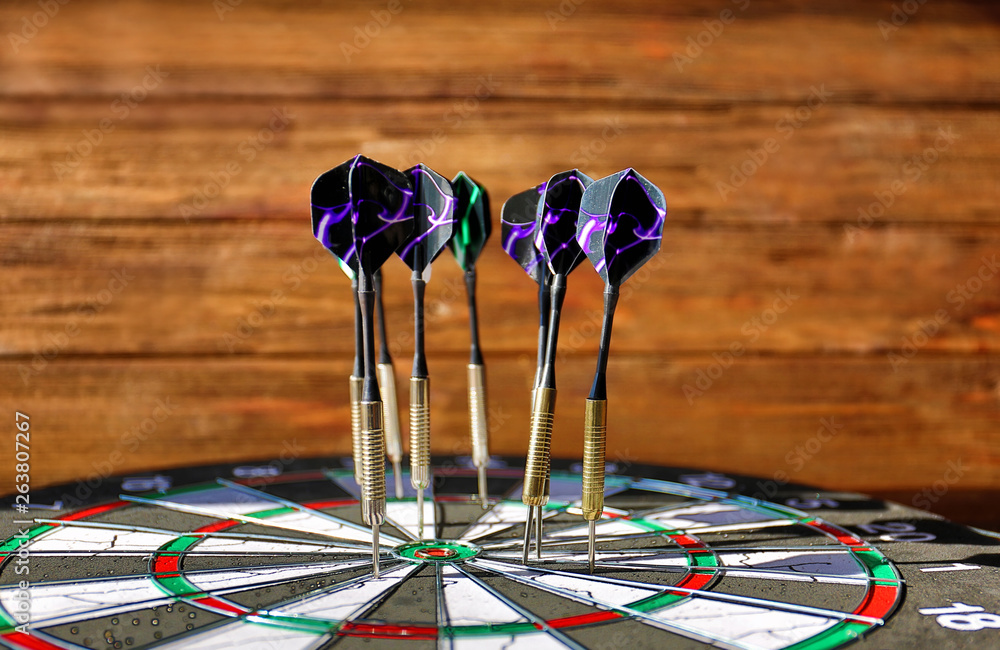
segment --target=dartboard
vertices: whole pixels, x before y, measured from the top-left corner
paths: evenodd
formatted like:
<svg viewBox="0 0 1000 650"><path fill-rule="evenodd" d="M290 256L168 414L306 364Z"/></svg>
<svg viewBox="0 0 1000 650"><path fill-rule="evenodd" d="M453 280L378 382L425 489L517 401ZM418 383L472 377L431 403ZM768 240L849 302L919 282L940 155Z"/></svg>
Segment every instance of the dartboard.
<svg viewBox="0 0 1000 650"><path fill-rule="evenodd" d="M0 645L13 648L407 648L837 648L863 637L879 647L998 647L1000 640L997 536L951 523L927 513L849 493L835 493L714 472L610 463L603 517L597 524L596 567L590 574L586 552L587 526L580 513L581 481L577 464L554 461L539 560L533 547L527 565L522 562L522 538L526 509L520 501L522 470L514 461L495 458L490 469L488 505L479 502L474 470L464 461L435 461L432 497L425 500L422 531L412 491L389 499L381 537L381 572L373 576L369 530L359 518L359 490L348 461L319 459L207 467L105 479L33 492L27 513L13 511L14 497L7 499L0 557Z"/></svg>

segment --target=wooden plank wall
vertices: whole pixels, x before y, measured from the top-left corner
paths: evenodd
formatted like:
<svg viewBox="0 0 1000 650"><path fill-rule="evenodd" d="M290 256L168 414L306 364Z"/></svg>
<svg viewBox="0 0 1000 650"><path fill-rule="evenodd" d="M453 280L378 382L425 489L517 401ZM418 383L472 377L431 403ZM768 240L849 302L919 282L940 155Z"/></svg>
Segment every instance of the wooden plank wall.
<svg viewBox="0 0 1000 650"><path fill-rule="evenodd" d="M596 178L632 165L664 189L670 207L663 251L629 286L617 317L611 373L611 458L698 467L884 494L980 525L1000 527L1000 362L999 210L1000 14L991 2L630 1L351 2L7 0L0 7L0 400L12 448L14 410L32 416L32 482L39 485L167 466L274 457L291 446L304 456L348 453L346 382L352 352L349 286L308 231L307 191L316 175L359 151L400 168L422 160L449 177L462 168L490 188L496 218L505 197L575 165ZM480 281L495 453L523 454L536 331L533 286L494 242L482 259ZM435 452L464 454L465 303L457 267L443 257L428 288ZM582 404L594 362L601 287L595 274L583 267L571 279L564 321L554 453L579 456ZM411 349L408 273L396 262L386 267L388 321L402 387ZM13 488L14 467L0 468L0 491Z"/></svg>

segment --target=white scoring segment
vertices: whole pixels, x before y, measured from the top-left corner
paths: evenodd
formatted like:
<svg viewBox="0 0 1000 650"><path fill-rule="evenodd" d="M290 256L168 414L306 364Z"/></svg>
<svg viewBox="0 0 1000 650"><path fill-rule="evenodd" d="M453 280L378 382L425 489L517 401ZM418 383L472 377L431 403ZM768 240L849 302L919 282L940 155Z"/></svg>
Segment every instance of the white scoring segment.
<svg viewBox="0 0 1000 650"><path fill-rule="evenodd" d="M775 519L771 514L743 508L732 504L717 502L711 502L698 505L679 508L669 508L641 514L643 520L654 522L668 529L695 533L720 532L790 525L795 522L787 519Z"/></svg>
<svg viewBox="0 0 1000 650"><path fill-rule="evenodd" d="M188 581L204 591L219 594L265 585L278 584L310 576L317 576L371 565L369 560L356 560L352 562L328 563L321 563L275 567L236 568L217 571L202 571L188 572L184 574Z"/></svg>
<svg viewBox="0 0 1000 650"><path fill-rule="evenodd" d="M236 519L246 522L247 518L254 519L252 513L276 509L287 503L251 489L237 489L221 486L216 488L167 496L155 499L131 499L147 504L222 519ZM276 515L249 522L264 526L365 543L371 543L371 533L369 529L299 505L293 504L298 508L290 512ZM400 544L403 540L387 535L382 537L386 543Z"/></svg>
<svg viewBox="0 0 1000 650"><path fill-rule="evenodd" d="M640 621L668 630L680 630L699 635L704 635L705 640L716 639L726 639L731 641L734 647L756 650L771 650L785 647L816 635L835 624L838 619L815 615L785 611L695 597L672 606L648 613L649 618L641 618Z"/></svg>
<svg viewBox="0 0 1000 650"><path fill-rule="evenodd" d="M662 569L666 568L678 570L686 568L689 564L687 554L682 551L672 550L640 550L602 552L598 549L595 553L595 564L600 565L611 565L620 566L623 570ZM557 549L553 550L545 549L544 554L545 562L559 562L583 564L588 563L588 554ZM522 550L513 550L493 551L488 554L492 558L502 558L520 563L522 556Z"/></svg>
<svg viewBox="0 0 1000 650"><path fill-rule="evenodd" d="M469 563L476 566L500 573L525 583L539 586L539 588L552 587L568 595L578 595L581 602L589 603L596 599L604 603L617 606L624 605L655 595L664 588L654 585L645 586L638 583L627 584L599 581L588 577L563 574L545 573L529 568L478 558Z"/></svg>
<svg viewBox="0 0 1000 650"><path fill-rule="evenodd" d="M507 636L461 636L448 639L448 645L443 646L455 650L561 650L572 647L563 643L553 636L545 632L536 632L538 633L519 634L515 637Z"/></svg>
<svg viewBox="0 0 1000 650"><path fill-rule="evenodd" d="M719 563L730 568L726 570L726 576L765 579L868 585L868 576L851 552L846 550L810 550L805 548L801 551L758 551L718 552ZM739 571L744 567L747 571Z"/></svg>
<svg viewBox="0 0 1000 650"><path fill-rule="evenodd" d="M418 523L418 510L414 502L387 500L386 507L386 517L389 523L410 534L413 539L426 539L433 536L436 529L436 515L437 509L434 502L426 498L423 503L424 514L423 519L424 528L423 535L420 534Z"/></svg>
<svg viewBox="0 0 1000 650"><path fill-rule="evenodd" d="M444 621L438 623L443 626L484 625L506 623L525 623L529 620L518 611L499 598L477 582L469 578L450 565L442 565L441 576Z"/></svg>
<svg viewBox="0 0 1000 650"><path fill-rule="evenodd" d="M40 536L33 541L30 547L31 555L41 555L47 553L61 555L70 553L91 552L107 555L121 555L132 554L137 551L147 551L152 552L178 536L173 534L123 530L115 528L89 527L84 524L75 524L60 526Z"/></svg>
<svg viewBox="0 0 1000 650"><path fill-rule="evenodd" d="M358 528L304 512L293 512L266 518L267 523L288 529L357 542L371 544L372 538L370 529ZM381 539L386 543L401 544L402 540L384 534Z"/></svg>
<svg viewBox="0 0 1000 650"><path fill-rule="evenodd" d="M788 526L797 523L790 519L775 519L770 514L742 508L732 504L712 502L693 506L671 507L640 514L636 519L654 523L668 531L680 531L694 534L748 530L779 526ZM598 520L596 527L596 535L606 537L625 536L651 532L648 528L630 519L622 518ZM563 539L585 535L586 525L579 525L566 528L546 535L553 538Z"/></svg>
<svg viewBox="0 0 1000 650"><path fill-rule="evenodd" d="M157 498L157 501L167 502L197 507L220 513L229 513L242 515L274 508L276 504L249 492L220 486L216 488L200 490Z"/></svg>
<svg viewBox="0 0 1000 650"><path fill-rule="evenodd" d="M496 504L460 535L460 539L467 541L475 541L524 524L527 506L520 502L507 501ZM548 518L558 514L557 510L543 510L543 518Z"/></svg>
<svg viewBox="0 0 1000 650"><path fill-rule="evenodd" d="M679 602L674 601L660 609L644 612L630 610L629 604L669 589L621 580L608 581L586 576L538 570L476 559L472 564L558 595L603 608L622 608L641 622L690 638L731 648L746 650L768 650L785 647L816 635L843 619L839 614L818 609L807 612L784 609L780 603L762 601L747 604L731 602L722 594L718 599L711 593L694 593Z"/></svg>
<svg viewBox="0 0 1000 650"><path fill-rule="evenodd" d="M153 607L167 604L173 601L147 577L137 577L68 583L46 584L32 583L30 588L31 600L31 622L33 627L41 627L90 619L145 607ZM0 602L7 611L17 611L16 588L5 588L0 591Z"/></svg>
<svg viewBox="0 0 1000 650"><path fill-rule="evenodd" d="M350 620L363 614L374 603L379 602L381 598L396 588L404 580L422 566L417 564L408 564L391 570L382 572L378 578L369 577L365 580L338 585L302 600L277 606L271 609L269 613L274 614L298 616L309 616L333 620Z"/></svg>
<svg viewBox="0 0 1000 650"><path fill-rule="evenodd" d="M206 536L188 552L195 555L205 554L262 555L279 555L283 553L294 553L298 554L317 553L336 555L348 555L353 556L370 555L370 551L363 547L348 547L340 546L333 542L329 544L299 544L292 542L283 542L225 537Z"/></svg>
<svg viewBox="0 0 1000 650"><path fill-rule="evenodd" d="M613 538L625 536L646 535L655 535L649 529L627 519L606 519L596 521L595 531L598 541L602 538ZM550 538L564 540L568 538L586 539L588 524L581 525L571 526L551 533L546 530L545 537Z"/></svg>

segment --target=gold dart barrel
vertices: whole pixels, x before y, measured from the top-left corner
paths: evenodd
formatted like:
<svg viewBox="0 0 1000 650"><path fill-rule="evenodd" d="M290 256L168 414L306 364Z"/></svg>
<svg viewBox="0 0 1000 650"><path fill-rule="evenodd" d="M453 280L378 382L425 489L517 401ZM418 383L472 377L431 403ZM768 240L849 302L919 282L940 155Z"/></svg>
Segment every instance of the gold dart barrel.
<svg viewBox="0 0 1000 650"><path fill-rule="evenodd" d="M382 401L361 402L362 475L361 492L362 517L369 526L377 526L383 524L386 508L385 463L385 447L382 417Z"/></svg>
<svg viewBox="0 0 1000 650"><path fill-rule="evenodd" d="M396 386L394 369L391 363L379 363L377 367L378 382L380 387L380 392L383 399L384 423L384 429L386 445L386 453L395 470L399 467L402 457L402 448Z"/></svg>
<svg viewBox="0 0 1000 650"><path fill-rule="evenodd" d="M425 489L429 486L430 450L430 420L429 397L429 379L425 377L410 377L410 444L411 484L416 490Z"/></svg>
<svg viewBox="0 0 1000 650"><path fill-rule="evenodd" d="M473 465L479 470L480 496L485 508L486 500L485 471L489 463L488 432L486 398L485 369L483 365L470 363L467 367L469 393L468 397L471 432L472 452Z"/></svg>
<svg viewBox="0 0 1000 650"><path fill-rule="evenodd" d="M535 392L532 410L529 446L525 471L522 501L527 506L544 506L548 500L548 488L551 440L556 398L556 390L551 388L538 387Z"/></svg>
<svg viewBox="0 0 1000 650"><path fill-rule="evenodd" d="M590 522L600 519L604 506L607 401L587 399L585 407L584 441L582 481L582 507L584 518Z"/></svg>
<svg viewBox="0 0 1000 650"><path fill-rule="evenodd" d="M351 419L352 447L352 453L354 465L354 476L357 484L361 486L362 480L362 456L361 431L362 427L361 422L361 408L360 404L363 385L363 378L352 375L350 377L350 397Z"/></svg>

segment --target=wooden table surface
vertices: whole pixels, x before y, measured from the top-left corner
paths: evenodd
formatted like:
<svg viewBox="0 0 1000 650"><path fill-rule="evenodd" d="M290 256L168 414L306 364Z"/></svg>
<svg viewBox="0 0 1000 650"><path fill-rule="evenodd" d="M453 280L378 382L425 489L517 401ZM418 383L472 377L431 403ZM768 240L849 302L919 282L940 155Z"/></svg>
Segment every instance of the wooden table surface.
<svg viewBox="0 0 1000 650"><path fill-rule="evenodd" d="M0 401L12 450L16 410L31 416L31 482L36 486L178 465L349 452L347 381L353 351L349 285L309 232L309 185L318 174L359 152L401 168L422 160L448 177L463 169L489 188L496 223L503 199L572 166L598 178L632 165L662 188L670 205L662 253L626 286L616 322L610 373L610 459L689 466L885 495L968 522L1000 529L1000 268L1000 145L1000 11L991 2L630 1L475 2L386 0L356 3L216 0L6 0L0 8ZM494 453L524 454L536 334L535 289L494 239L481 261L480 291ZM435 452L468 453L465 417L466 309L459 268L446 256L437 263L427 293ZM584 400L595 361L602 289L597 275L585 267L571 277L561 338L554 454L579 457ZM412 316L408 272L398 260L386 266L388 322L400 388L408 375ZM0 491L14 486L14 460L4 451Z"/></svg>

